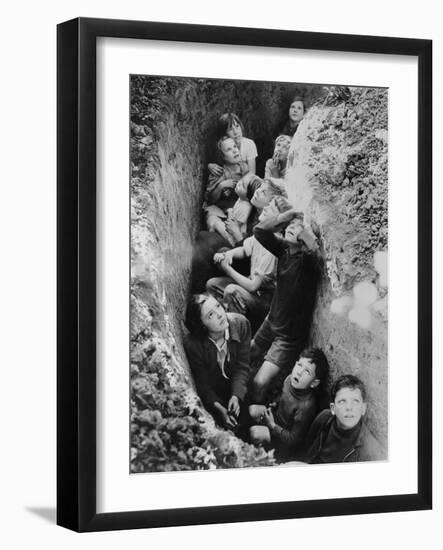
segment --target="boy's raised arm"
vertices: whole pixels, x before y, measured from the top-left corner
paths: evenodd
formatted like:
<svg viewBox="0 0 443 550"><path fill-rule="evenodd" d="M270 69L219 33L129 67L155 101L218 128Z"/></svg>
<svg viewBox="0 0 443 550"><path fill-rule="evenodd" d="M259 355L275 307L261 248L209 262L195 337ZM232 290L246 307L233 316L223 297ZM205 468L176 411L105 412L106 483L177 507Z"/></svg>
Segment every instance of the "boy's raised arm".
<svg viewBox="0 0 443 550"><path fill-rule="evenodd" d="M280 237L274 234L272 231L273 230L261 228L259 224L254 227L253 232L254 236L260 243L264 247L276 257L280 257L284 251L284 240Z"/></svg>

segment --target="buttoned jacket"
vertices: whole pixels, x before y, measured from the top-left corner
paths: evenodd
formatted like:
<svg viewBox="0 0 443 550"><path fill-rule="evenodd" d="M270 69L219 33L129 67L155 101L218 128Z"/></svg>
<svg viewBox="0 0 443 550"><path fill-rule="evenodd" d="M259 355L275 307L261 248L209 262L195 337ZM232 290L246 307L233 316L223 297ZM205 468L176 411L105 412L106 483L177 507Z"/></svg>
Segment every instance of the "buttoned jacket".
<svg viewBox="0 0 443 550"><path fill-rule="evenodd" d="M228 347L228 356L225 362L223 372L217 360L217 349L207 336L201 340L189 334L184 340L184 346L197 391L204 405L208 410L213 411L215 401L226 407L231 396L236 395L241 401L245 398L247 391L247 385L250 373L250 351L251 331L249 322L242 314L228 313L229 334Z"/></svg>

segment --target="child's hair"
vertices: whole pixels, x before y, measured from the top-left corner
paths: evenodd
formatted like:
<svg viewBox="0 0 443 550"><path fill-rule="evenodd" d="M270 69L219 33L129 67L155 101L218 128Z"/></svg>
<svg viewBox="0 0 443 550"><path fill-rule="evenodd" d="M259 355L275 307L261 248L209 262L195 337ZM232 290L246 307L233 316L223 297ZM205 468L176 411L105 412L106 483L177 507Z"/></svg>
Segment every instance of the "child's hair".
<svg viewBox="0 0 443 550"><path fill-rule="evenodd" d="M366 390L363 382L357 377L353 375L342 375L334 382L331 388L330 395L331 393L331 402L334 402L337 394L341 389L346 388L355 389L359 389L361 393L363 401L366 402Z"/></svg>
<svg viewBox="0 0 443 550"><path fill-rule="evenodd" d="M227 131L231 128L234 122L238 123L244 133L244 127L241 121L235 113L229 112L220 116L217 123L217 137L220 138L225 135L226 135Z"/></svg>
<svg viewBox="0 0 443 550"><path fill-rule="evenodd" d="M208 334L207 327L203 323L201 317L201 310L204 303L210 296L207 294L193 294L189 300L187 305L185 317L185 325L192 335L199 339L205 338Z"/></svg>
<svg viewBox="0 0 443 550"><path fill-rule="evenodd" d="M289 108L294 102L299 101L303 104L303 110L305 114L306 108L306 106L305 101L303 97L299 95L295 95L290 101L288 108L289 110Z"/></svg>
<svg viewBox="0 0 443 550"><path fill-rule="evenodd" d="M264 180L258 176L254 174L250 174L250 178L247 185L247 198L250 202L256 190L257 189L263 185Z"/></svg>
<svg viewBox="0 0 443 550"><path fill-rule="evenodd" d="M290 142L292 141L292 137L285 134L281 134L277 136L274 142L274 146L277 145L278 142L282 141L286 141Z"/></svg>
<svg viewBox="0 0 443 550"><path fill-rule="evenodd" d="M309 348L300 353L300 358L305 358L310 360L315 366L315 376L320 382L319 386L323 386L327 380L329 376L329 364L326 357L324 353L321 349L317 348Z"/></svg>
<svg viewBox="0 0 443 550"><path fill-rule="evenodd" d="M327 358L321 349L317 348L308 348L300 354L300 358L304 357L312 361L315 366L315 377L320 381L317 387L314 388L316 396L316 411L319 412L329 406L328 393L327 389L329 384L330 367Z"/></svg>
<svg viewBox="0 0 443 550"><path fill-rule="evenodd" d="M228 136L224 135L218 139L217 144L217 148L218 160L222 165L224 162L224 154L222 149L222 145L226 140L231 139L233 139Z"/></svg>
<svg viewBox="0 0 443 550"><path fill-rule="evenodd" d="M233 139L226 135L225 135L221 137L220 137L217 142L217 148L219 152L223 154L222 147L223 142L229 139Z"/></svg>
<svg viewBox="0 0 443 550"><path fill-rule="evenodd" d="M274 135L278 136L278 135L287 133L289 132L291 137L294 132L292 130L288 125L289 123L289 110L291 105L296 101L302 102L303 106L303 112L305 116L307 109L306 102L302 96L296 93L289 102L284 101L281 108L280 115L278 121L274 130Z"/></svg>

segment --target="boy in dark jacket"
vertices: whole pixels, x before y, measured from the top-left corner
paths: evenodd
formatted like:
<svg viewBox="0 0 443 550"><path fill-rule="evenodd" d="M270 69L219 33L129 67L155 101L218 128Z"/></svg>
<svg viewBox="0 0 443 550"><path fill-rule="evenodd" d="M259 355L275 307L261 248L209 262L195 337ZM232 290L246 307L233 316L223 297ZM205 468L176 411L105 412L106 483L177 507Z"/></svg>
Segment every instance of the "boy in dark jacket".
<svg viewBox="0 0 443 550"><path fill-rule="evenodd" d="M337 379L332 387L330 408L321 412L313 422L306 439L306 447L305 462L313 463L356 462L382 460L386 458L383 454L379 445L366 426L363 418L366 412L366 392L363 382L358 378L352 375L344 375Z"/></svg>

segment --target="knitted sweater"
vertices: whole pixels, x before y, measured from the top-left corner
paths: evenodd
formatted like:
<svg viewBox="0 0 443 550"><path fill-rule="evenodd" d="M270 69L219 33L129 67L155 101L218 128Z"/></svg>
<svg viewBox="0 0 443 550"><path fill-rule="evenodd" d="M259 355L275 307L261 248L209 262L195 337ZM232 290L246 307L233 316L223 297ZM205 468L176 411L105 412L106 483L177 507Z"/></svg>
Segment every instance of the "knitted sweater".
<svg viewBox="0 0 443 550"><path fill-rule="evenodd" d="M362 418L356 427L350 430L343 430L338 427L336 417L327 409L319 414L312 424L306 439L306 446L305 461L309 463L338 462L355 462L381 460L386 458L378 443L369 431Z"/></svg>

